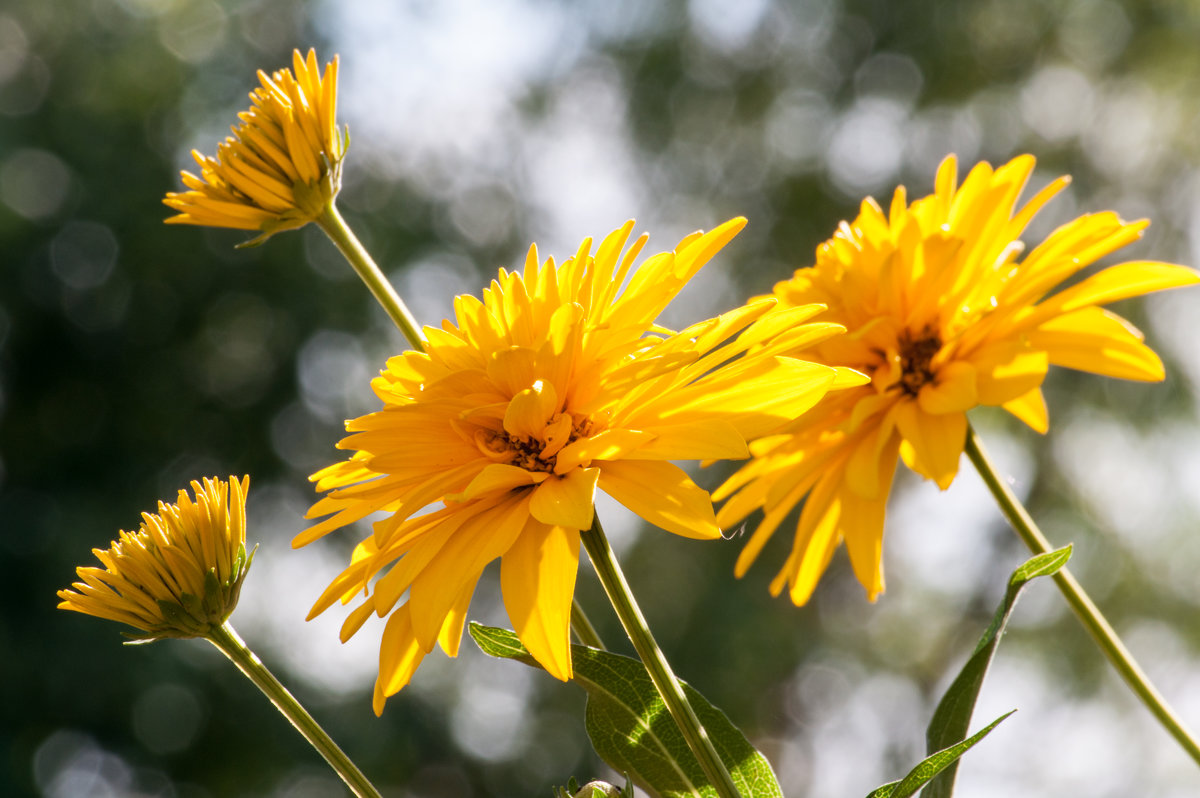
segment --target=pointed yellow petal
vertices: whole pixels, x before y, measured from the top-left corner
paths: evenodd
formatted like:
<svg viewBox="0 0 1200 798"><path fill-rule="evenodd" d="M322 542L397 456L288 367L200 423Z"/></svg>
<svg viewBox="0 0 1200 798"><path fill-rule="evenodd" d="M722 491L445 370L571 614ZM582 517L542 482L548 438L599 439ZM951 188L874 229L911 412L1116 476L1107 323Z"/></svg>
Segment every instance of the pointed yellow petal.
<svg viewBox="0 0 1200 798"><path fill-rule="evenodd" d="M505 606L519 638L534 657L550 674L561 680L569 680L573 675L570 651L570 616L578 565L580 540L578 531L558 526L550 526L531 520L501 561L501 583Z"/></svg>
<svg viewBox="0 0 1200 798"><path fill-rule="evenodd" d="M473 585L469 585L461 591L460 595L445 618L438 637L438 643L449 657L457 657L468 609L474 592Z"/></svg>
<svg viewBox="0 0 1200 798"><path fill-rule="evenodd" d="M788 572L789 596L795 605L801 606L807 603L820 578L826 570L834 552L841 539L838 530L842 509L842 501L837 489L838 483L836 475L830 474L815 487L802 512L791 554L784 568Z"/></svg>
<svg viewBox="0 0 1200 798"><path fill-rule="evenodd" d="M866 591L869 600L873 602L884 589L882 557L885 510L898 459L899 437L893 437L884 449L878 461L877 483L881 488L881 492L870 498L847 496L843 488L842 514L840 526L855 575Z"/></svg>
<svg viewBox="0 0 1200 798"><path fill-rule="evenodd" d="M339 632L339 638L342 643L347 642L362 626L368 618L375 614L375 608L374 603L368 600L363 603L349 614L343 624Z"/></svg>
<svg viewBox="0 0 1200 798"><path fill-rule="evenodd" d="M1047 352L1050 363L1111 377L1144 381L1159 381L1165 377L1163 364L1156 354L1142 343L1143 336L1135 327L1117 315L1098 307L1087 307L1048 321L1027 335L1030 345Z"/></svg>
<svg viewBox="0 0 1200 798"><path fill-rule="evenodd" d="M1045 434L1049 428L1048 410L1041 388L1035 388L1026 394L1004 403L1002 407L1037 432Z"/></svg>
<svg viewBox="0 0 1200 798"><path fill-rule="evenodd" d="M1023 320L1023 327L1039 326L1047 319L1090 305L1100 305L1161 290L1200 283L1200 273L1179 265L1149 261L1138 261L1119 264L1108 268L1056 294L1034 308L1028 319Z"/></svg>
<svg viewBox="0 0 1200 798"><path fill-rule="evenodd" d="M390 617L385 627L380 646L379 673L376 682L373 710L377 716L382 714L385 700L407 685L427 652L418 643L413 633L409 605L405 604L395 610Z"/></svg>

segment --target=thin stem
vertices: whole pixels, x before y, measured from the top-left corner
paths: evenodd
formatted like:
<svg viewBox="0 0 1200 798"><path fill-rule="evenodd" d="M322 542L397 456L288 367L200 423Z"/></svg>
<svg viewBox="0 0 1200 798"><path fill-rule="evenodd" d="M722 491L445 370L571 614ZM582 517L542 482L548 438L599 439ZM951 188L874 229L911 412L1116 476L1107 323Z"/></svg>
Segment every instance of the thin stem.
<svg viewBox="0 0 1200 798"><path fill-rule="evenodd" d="M340 214L332 200L327 205L324 212L314 220L338 248L416 351L425 351L425 344L419 325L403 301Z"/></svg>
<svg viewBox="0 0 1200 798"><path fill-rule="evenodd" d="M1053 578L1077 617L1100 647L1109 661L1147 708L1195 761L1200 765L1200 746L1193 735L1171 709L1120 639L1105 617L1065 567L1057 572ZM1015 495L999 477L973 430L968 428L965 451L1014 529L1031 551L1036 554L1048 552L1053 548Z"/></svg>
<svg viewBox="0 0 1200 798"><path fill-rule="evenodd" d="M230 624L227 622L213 631L207 639L238 667L245 676L250 679L332 767L358 798L381 798L380 794L357 767L336 744L304 708L262 663L260 659L248 648Z"/></svg>
<svg viewBox="0 0 1200 798"><path fill-rule="evenodd" d="M584 645L601 650L608 650L577 599L573 599L571 614L571 627L579 641Z"/></svg>
<svg viewBox="0 0 1200 798"><path fill-rule="evenodd" d="M580 534L583 544L605 590L624 628L670 713L709 780L722 798L739 798L739 793L728 771L684 694L681 686L655 641L639 608L602 529L598 515L594 515L592 526Z"/></svg>

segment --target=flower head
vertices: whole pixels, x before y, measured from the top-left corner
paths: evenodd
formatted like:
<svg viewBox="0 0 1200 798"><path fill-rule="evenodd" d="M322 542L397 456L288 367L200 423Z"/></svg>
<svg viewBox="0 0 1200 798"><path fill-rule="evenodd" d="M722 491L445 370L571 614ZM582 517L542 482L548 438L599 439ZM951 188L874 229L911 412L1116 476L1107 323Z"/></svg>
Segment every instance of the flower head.
<svg viewBox="0 0 1200 798"><path fill-rule="evenodd" d="M249 93L253 106L239 115L241 124L232 127L233 136L218 145L216 158L192 151L201 175L182 172L182 178L189 191L168 194L163 203L180 212L166 222L262 231L255 244L276 232L298 228L317 218L340 191L342 161L348 145L348 134L336 127L337 56L320 73L314 50L309 51L306 58L293 51L293 70L281 69L270 76L259 70L260 87Z"/></svg>
<svg viewBox="0 0 1200 798"><path fill-rule="evenodd" d="M720 535L709 497L671 460L745 457L747 438L764 433L809 407L830 389L861 383L862 375L777 355L839 333L839 324L805 322L821 308L809 307L768 315L776 300L766 299L676 333L653 324L657 316L696 272L742 228L744 219L735 219L634 266L644 235L625 252L633 222L609 234L592 255L590 238L561 267L530 250L523 273L501 271L481 299L460 295L454 303L456 320L428 330L427 354L411 351L392 358L373 385L384 409L347 423L351 435L339 444L355 454L313 476L319 490L330 492L311 509L309 517L332 516L298 536L297 547L379 510L388 513L354 552L352 563L315 604L313 616L340 601L362 600L342 627L345 640L372 614L390 615L383 635L374 708L401 688L437 641L453 657L458 647L468 605L484 566L500 557L503 599L518 635L536 659L556 678L570 678L569 621L582 530L592 525L595 490L602 490L651 523L681 536L712 540Z"/></svg>
<svg viewBox="0 0 1200 798"><path fill-rule="evenodd" d="M872 600L884 589L881 558L885 506L897 460L944 489L954 480L965 442L968 410L979 405L1001 406L1039 432L1048 429L1047 411L1040 387L1051 364L1124 379L1154 381L1164 378L1162 363L1131 324L1099 306L1124 298L1195 283L1200 276L1184 267L1147 260L1114 265L1054 293L1055 287L1092 263L1139 238L1148 221L1124 222L1111 211L1087 215L1063 225L1025 256L1019 236L1037 211L1069 182L1059 177L1018 209L1016 202L1035 165L1032 156L1021 156L997 169L979 163L956 188L956 161L947 157L938 171L934 194L907 205L903 187L897 189L887 214L870 198L862 203L859 216L817 249L815 264L774 287L781 309L816 302L829 306L818 318L844 325L848 333L818 345L805 356L830 365L851 367L872 377L869 384L829 396L809 413L750 446L755 457L713 494L727 500L717 517L722 525L733 524L760 507L765 517L741 553L735 572L742 576L772 534L803 499L792 550L770 589L778 595L786 583L794 603L805 603L839 544L845 540L853 570Z"/></svg>
<svg viewBox="0 0 1200 798"><path fill-rule="evenodd" d="M206 636L210 630L224 623L237 604L241 586L254 554L246 552L244 499L250 482L248 476L239 481L231 477L228 483L215 478L191 483L194 499L181 489L176 505L159 501L157 514L144 513L139 532L122 531L109 549L92 551L105 568L77 567L80 581L59 592L59 607L128 624L143 633L129 636L144 640Z"/></svg>

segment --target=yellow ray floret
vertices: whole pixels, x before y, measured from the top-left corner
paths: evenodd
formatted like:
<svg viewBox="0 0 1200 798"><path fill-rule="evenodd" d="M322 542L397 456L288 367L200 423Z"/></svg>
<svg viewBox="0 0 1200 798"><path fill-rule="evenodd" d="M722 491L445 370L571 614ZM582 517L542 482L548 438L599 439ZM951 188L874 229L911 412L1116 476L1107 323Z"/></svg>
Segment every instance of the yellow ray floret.
<svg viewBox="0 0 1200 798"><path fill-rule="evenodd" d="M257 243L276 232L301 227L319 216L340 191L342 162L348 145L348 134L336 127L336 109L338 60L336 56L320 72L315 52L311 49L305 58L293 51L293 70L283 69L270 76L259 70L260 87L251 92L252 107L239 115L240 124L231 127L233 135L218 145L215 158L192 151L201 174L181 173L187 191L169 193L163 202L180 213L166 222L232 228L263 232L253 243Z"/></svg>
<svg viewBox="0 0 1200 798"><path fill-rule="evenodd" d="M353 634L372 614L386 617L374 708L405 685L435 643L452 654L457 650L467 606L484 566L499 557L504 601L517 633L536 659L560 680L570 678L569 619L582 532L592 525L595 492L604 491L651 523L682 536L711 540L721 536L709 495L671 460L747 456L746 440L801 414L829 392L862 384L867 378L851 370L796 360L798 345L816 345L842 332L840 324L804 321L820 308L789 311L782 329L771 298L675 332L659 327L655 319L687 282L743 227L744 218L684 238L673 251L655 254L634 265L647 238L631 240L631 221L594 246L590 238L560 266L530 250L522 271L502 270L480 297L458 296L453 319L427 330L427 352L409 351L392 358L373 384L383 409L347 423L348 436L339 445L355 454L313 476L324 496L312 507L310 518L328 516L293 542L302 546L340 527L383 511L345 571L315 603L314 616L338 602L359 602L343 626L343 638Z"/></svg>
<svg viewBox="0 0 1200 798"><path fill-rule="evenodd" d="M862 203L859 215L816 250L816 263L774 287L780 311L820 303L828 308L814 320L844 325L847 332L805 351L806 359L867 374L870 384L828 395L808 414L752 444L753 459L713 494L726 501L717 517L722 526L734 525L759 508L765 516L736 563L741 576L792 510L803 502L790 553L770 588L777 594L785 588L797 605L807 601L836 548L844 541L855 573L872 600L884 589L881 555L885 505L897 460L944 489L954 480L965 443L968 410L979 405L1000 406L1041 433L1049 427L1041 386L1051 364L1113 377L1146 381L1162 380L1163 365L1135 327L1099 305L1200 281L1195 271L1168 263L1137 261L1111 266L1054 293L1059 284L1139 237L1148 222L1125 222L1110 211L1087 215L1064 224L1026 255L1019 237L1036 212L1069 183L1066 177L1053 181L1022 206L1017 201L1035 166L1026 154L996 169L982 162L957 186L957 163L951 156L939 167L934 194L909 203L900 187L886 212L870 198Z"/></svg>
<svg viewBox="0 0 1200 798"><path fill-rule="evenodd" d="M122 532L107 550L92 550L104 567L81 567L76 570L81 581L59 592L59 607L127 624L141 631L137 639L204 636L226 620L237 604L241 586L253 556L245 547L245 498L249 483L248 476L239 481L231 477L228 482L213 478L191 483L194 499L181 489L176 505L159 502L157 514L144 513L139 532Z"/></svg>

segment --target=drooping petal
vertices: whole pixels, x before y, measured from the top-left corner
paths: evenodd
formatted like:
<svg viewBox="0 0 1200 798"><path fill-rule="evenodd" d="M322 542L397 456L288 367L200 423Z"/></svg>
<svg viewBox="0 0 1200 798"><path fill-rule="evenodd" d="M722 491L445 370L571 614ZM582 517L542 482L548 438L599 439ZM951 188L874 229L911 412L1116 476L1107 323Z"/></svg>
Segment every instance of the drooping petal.
<svg viewBox="0 0 1200 798"><path fill-rule="evenodd" d="M578 567L580 538L576 529L547 525L531 519L517 540L501 560L501 583L505 606L519 638L534 657L552 676L565 681L572 677L570 646L570 616Z"/></svg>
<svg viewBox="0 0 1200 798"><path fill-rule="evenodd" d="M467 614L474 591L474 585L467 585L463 589L447 614L438 636L438 643L449 657L457 657Z"/></svg>
<svg viewBox="0 0 1200 798"><path fill-rule="evenodd" d="M381 717L386 698L396 693L408 684L428 650L420 645L414 633L408 603L393 611L385 627L381 641L379 659L379 674L376 681L373 700L373 711Z"/></svg>
<svg viewBox="0 0 1200 798"><path fill-rule="evenodd" d="M412 614L413 631L424 650L429 651L437 640L446 617L455 605L465 587L474 584L487 564L505 553L517 538L528 516L529 496L521 496L490 508L465 522L437 552L412 583L408 605Z"/></svg>
<svg viewBox="0 0 1200 798"><path fill-rule="evenodd" d="M941 489L947 489L957 473L959 463L965 444L967 421L965 413L931 415L921 412L915 402L906 402L897 407L895 418L897 427L903 439L900 449L901 454L906 464L915 471L936 482Z"/></svg>
<svg viewBox="0 0 1200 798"><path fill-rule="evenodd" d="M837 531L842 511L842 498L838 490L837 474L829 474L816 485L801 514L791 555L779 577L786 576L790 598L797 607L807 603L821 576L825 571L841 538ZM777 594L783 587L778 576L771 586L772 592Z"/></svg>

